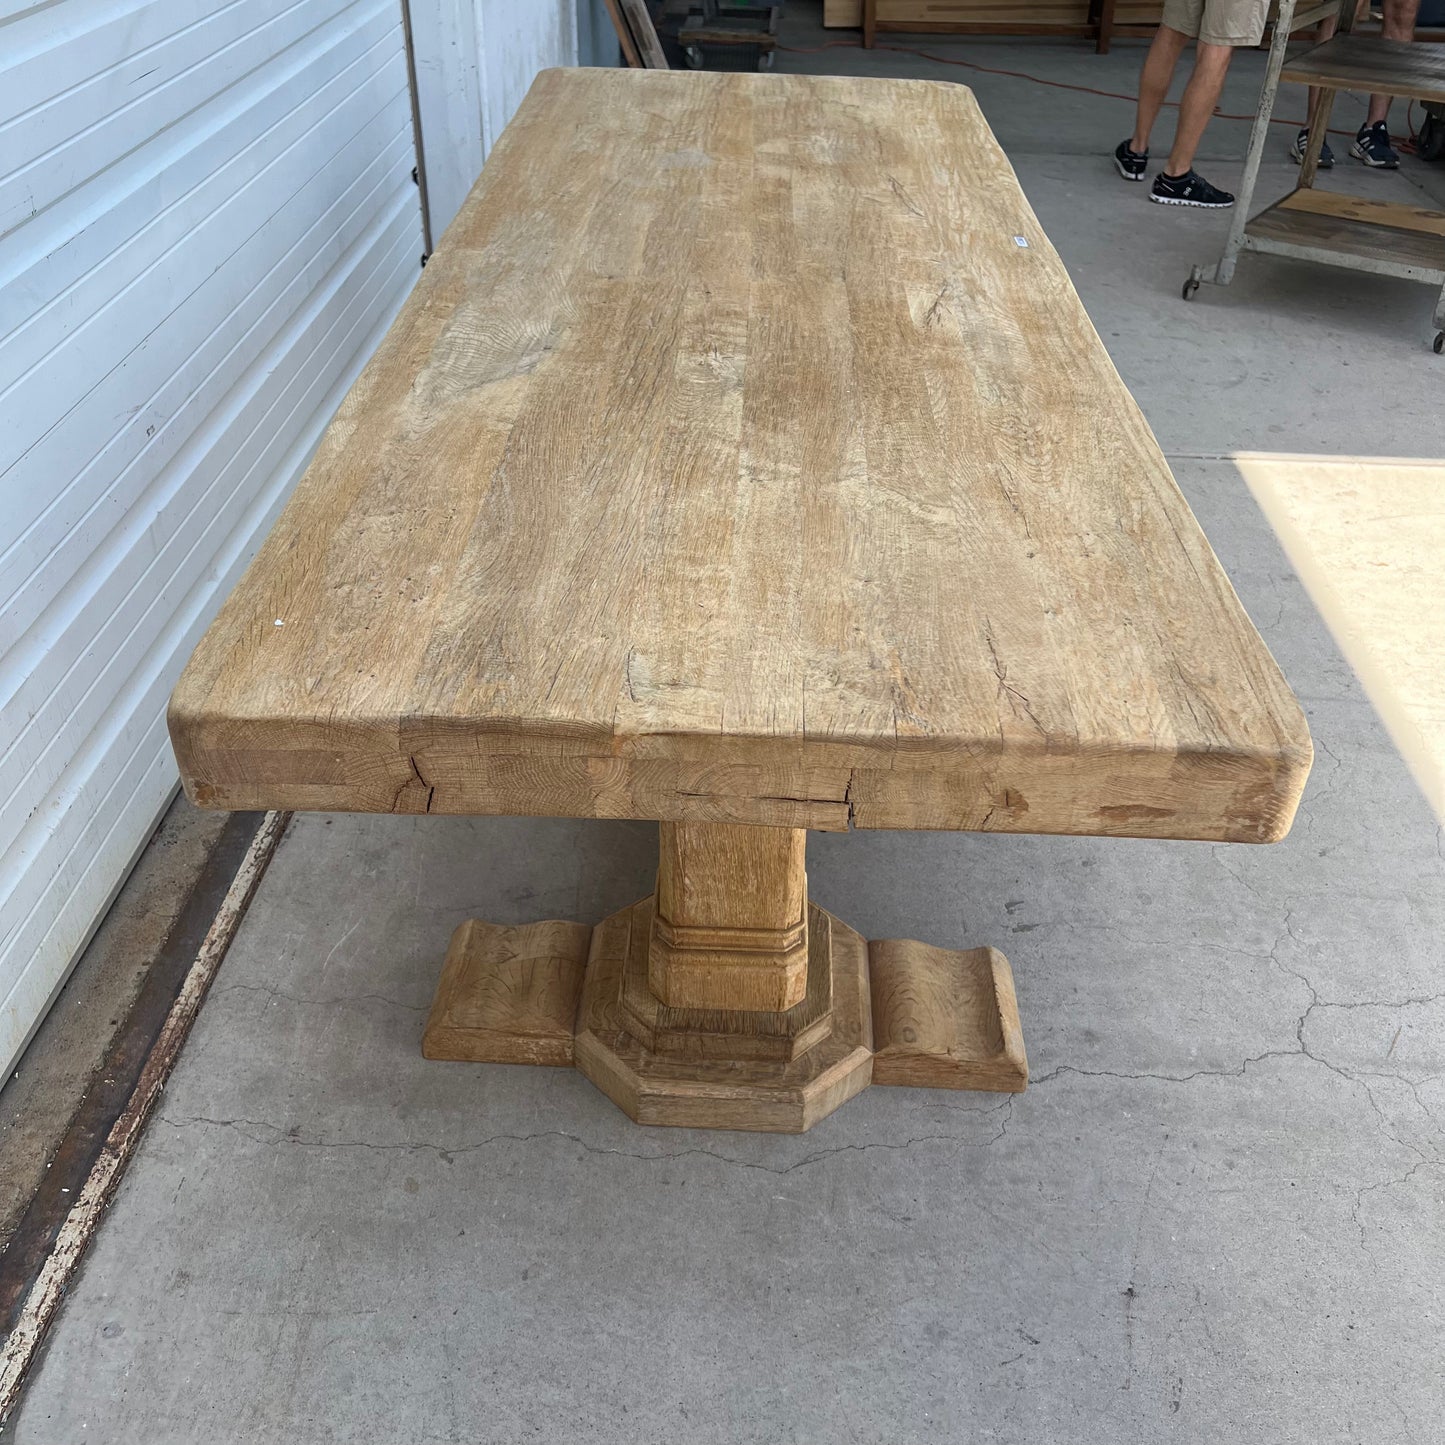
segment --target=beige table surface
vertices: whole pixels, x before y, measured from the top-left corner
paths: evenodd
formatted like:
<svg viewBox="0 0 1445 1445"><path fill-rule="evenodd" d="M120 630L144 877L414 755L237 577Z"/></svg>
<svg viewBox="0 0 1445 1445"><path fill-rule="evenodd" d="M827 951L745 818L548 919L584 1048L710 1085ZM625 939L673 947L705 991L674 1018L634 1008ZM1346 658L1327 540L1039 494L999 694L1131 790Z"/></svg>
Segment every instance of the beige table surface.
<svg viewBox="0 0 1445 1445"><path fill-rule="evenodd" d="M346 400L273 534L196 653L171 706L172 734L191 796L213 806L630 817L826 828L941 828L1269 840L1287 830L1312 754L1301 713L1210 550L967 88L925 81L560 69L541 74L385 341Z"/></svg>

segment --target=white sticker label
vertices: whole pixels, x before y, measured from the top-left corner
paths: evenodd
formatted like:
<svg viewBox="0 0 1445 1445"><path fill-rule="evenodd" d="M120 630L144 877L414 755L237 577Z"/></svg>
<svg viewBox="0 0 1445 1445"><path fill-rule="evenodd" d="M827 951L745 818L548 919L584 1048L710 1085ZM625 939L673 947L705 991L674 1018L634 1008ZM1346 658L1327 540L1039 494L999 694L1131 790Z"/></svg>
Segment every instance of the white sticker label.
<svg viewBox="0 0 1445 1445"><path fill-rule="evenodd" d="M1029 246L1029 242L1025 237L1016 235L1013 239L1016 246L1027 249Z"/></svg>

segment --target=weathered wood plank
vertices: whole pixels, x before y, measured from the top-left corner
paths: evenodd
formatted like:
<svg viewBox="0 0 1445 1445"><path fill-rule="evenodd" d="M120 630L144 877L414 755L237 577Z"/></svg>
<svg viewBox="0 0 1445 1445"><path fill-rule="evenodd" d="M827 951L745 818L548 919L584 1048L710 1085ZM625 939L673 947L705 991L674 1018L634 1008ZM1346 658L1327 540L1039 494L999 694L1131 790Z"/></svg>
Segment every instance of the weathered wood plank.
<svg viewBox="0 0 1445 1445"><path fill-rule="evenodd" d="M874 1046L873 1084L1022 1092L1028 1084L1028 1068L1010 965L1000 952L988 947L958 952L907 940L880 940L869 944Z"/></svg>
<svg viewBox="0 0 1445 1445"><path fill-rule="evenodd" d="M1344 258L1345 265L1358 258L1386 267L1413 268L1417 278L1436 284L1445 276L1445 239L1418 228L1407 229L1329 211L1322 208L1295 204L1294 195L1249 219L1248 237L1309 247Z"/></svg>
<svg viewBox="0 0 1445 1445"><path fill-rule="evenodd" d="M1424 101L1445 102L1445 53L1438 44L1395 41L1377 35L1338 35L1287 62L1280 77L1286 82L1371 92Z"/></svg>
<svg viewBox="0 0 1445 1445"><path fill-rule="evenodd" d="M1277 203L1280 209L1306 212L1445 238L1445 212L1428 208L1310 188L1298 189Z"/></svg>
<svg viewBox="0 0 1445 1445"><path fill-rule="evenodd" d="M574 69L541 75L389 335L346 401L274 533L199 648L172 701L172 733L190 795L208 805L530 813L822 826L972 828L1267 840L1286 831L1311 760L1300 709L1233 593L967 89L949 84L840 78Z"/></svg>

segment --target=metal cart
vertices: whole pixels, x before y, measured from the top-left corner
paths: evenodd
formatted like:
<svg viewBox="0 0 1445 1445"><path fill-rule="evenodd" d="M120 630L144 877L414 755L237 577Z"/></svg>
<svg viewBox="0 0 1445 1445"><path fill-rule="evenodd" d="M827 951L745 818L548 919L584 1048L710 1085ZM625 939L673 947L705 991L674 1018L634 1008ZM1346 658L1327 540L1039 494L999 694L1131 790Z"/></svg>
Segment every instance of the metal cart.
<svg viewBox="0 0 1445 1445"><path fill-rule="evenodd" d="M747 2L743 0L700 0L701 10L693 9L679 30L677 38L689 66L696 69L755 70L769 69L773 66L780 6Z"/></svg>
<svg viewBox="0 0 1445 1445"><path fill-rule="evenodd" d="M1445 46L1400 43L1351 33L1356 0L1330 0L1297 11L1296 0L1281 0L1234 218L1222 256L1214 268L1194 267L1183 287L1183 298L1190 301L1202 283L1228 285L1242 250L1278 255L1441 286L1434 313L1436 354L1445 351L1445 213L1392 202L1364 199L1313 188L1336 91L1347 89L1427 101L1445 101ZM1280 80L1322 88L1321 101L1310 118L1309 137L1296 190L1251 217L1250 212ZM1334 37L1287 62L1285 53L1291 33L1337 14L1339 30Z"/></svg>

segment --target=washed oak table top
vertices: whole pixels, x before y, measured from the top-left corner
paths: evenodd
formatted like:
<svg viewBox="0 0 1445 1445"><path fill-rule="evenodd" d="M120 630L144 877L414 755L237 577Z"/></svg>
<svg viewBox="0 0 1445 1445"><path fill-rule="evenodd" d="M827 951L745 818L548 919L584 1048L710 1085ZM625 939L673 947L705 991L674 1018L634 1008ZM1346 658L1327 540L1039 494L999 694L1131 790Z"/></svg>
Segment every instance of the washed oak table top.
<svg viewBox="0 0 1445 1445"><path fill-rule="evenodd" d="M1021 1088L1026 1077L1007 964L995 953L864 941L805 900L802 829L923 828L1272 842L1288 831L1312 756L1302 712L1227 581L967 88L931 81L557 69L540 75L390 332L349 394L274 531L197 650L172 700L171 731L189 794L203 806L657 819L664 825L657 895L598 925L462 926L449 951L426 1048L449 1057L576 1062L638 1119L801 1129L872 1080Z"/></svg>

